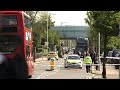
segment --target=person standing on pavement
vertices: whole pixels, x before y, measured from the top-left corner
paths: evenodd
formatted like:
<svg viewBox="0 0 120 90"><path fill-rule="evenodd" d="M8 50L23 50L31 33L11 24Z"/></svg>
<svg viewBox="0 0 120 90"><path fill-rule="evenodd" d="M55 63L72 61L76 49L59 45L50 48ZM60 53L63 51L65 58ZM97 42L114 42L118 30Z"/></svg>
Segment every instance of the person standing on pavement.
<svg viewBox="0 0 120 90"><path fill-rule="evenodd" d="M92 63L94 64L98 64L98 61L96 57L97 57L96 52L94 51L92 51L90 55L92 59ZM96 65L96 70L98 70L98 65Z"/></svg>
<svg viewBox="0 0 120 90"><path fill-rule="evenodd" d="M90 55L92 59L92 63L94 63L95 65L96 59L96 52L94 51L93 50L90 54Z"/></svg>
<svg viewBox="0 0 120 90"><path fill-rule="evenodd" d="M85 58L84 59L84 64L86 64L86 72L89 73L91 72L91 68L92 60L89 53L87 53Z"/></svg>
<svg viewBox="0 0 120 90"><path fill-rule="evenodd" d="M84 50L83 55L83 61L86 56L86 52Z"/></svg>
<svg viewBox="0 0 120 90"><path fill-rule="evenodd" d="M81 52L79 50L78 55L81 56Z"/></svg>

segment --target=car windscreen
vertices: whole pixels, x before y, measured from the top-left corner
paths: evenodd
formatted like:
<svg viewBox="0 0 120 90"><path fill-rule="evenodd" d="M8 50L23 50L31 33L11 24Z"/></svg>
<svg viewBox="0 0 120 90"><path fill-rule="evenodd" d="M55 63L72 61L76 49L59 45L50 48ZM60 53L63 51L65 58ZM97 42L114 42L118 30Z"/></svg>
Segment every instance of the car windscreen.
<svg viewBox="0 0 120 90"><path fill-rule="evenodd" d="M68 56L68 59L79 60L80 60L80 57L78 56Z"/></svg>
<svg viewBox="0 0 120 90"><path fill-rule="evenodd" d="M0 52L9 54L10 53L11 53L15 50L17 46L21 44L21 41L19 36L13 35L15 36L11 35L1 35L0 38Z"/></svg>

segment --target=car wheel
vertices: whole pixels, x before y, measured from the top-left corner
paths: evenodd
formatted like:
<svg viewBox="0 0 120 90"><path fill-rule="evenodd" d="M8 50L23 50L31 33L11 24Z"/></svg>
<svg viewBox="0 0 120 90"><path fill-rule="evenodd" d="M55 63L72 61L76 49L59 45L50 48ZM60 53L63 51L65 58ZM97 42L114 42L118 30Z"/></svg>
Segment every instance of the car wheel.
<svg viewBox="0 0 120 90"><path fill-rule="evenodd" d="M82 67L78 67L81 69L82 69Z"/></svg>
<svg viewBox="0 0 120 90"><path fill-rule="evenodd" d="M65 64L64 67L67 68L69 67Z"/></svg>
<svg viewBox="0 0 120 90"><path fill-rule="evenodd" d="M68 66L65 66L65 68L68 68Z"/></svg>
<svg viewBox="0 0 120 90"><path fill-rule="evenodd" d="M115 65L115 69L119 69L119 66Z"/></svg>

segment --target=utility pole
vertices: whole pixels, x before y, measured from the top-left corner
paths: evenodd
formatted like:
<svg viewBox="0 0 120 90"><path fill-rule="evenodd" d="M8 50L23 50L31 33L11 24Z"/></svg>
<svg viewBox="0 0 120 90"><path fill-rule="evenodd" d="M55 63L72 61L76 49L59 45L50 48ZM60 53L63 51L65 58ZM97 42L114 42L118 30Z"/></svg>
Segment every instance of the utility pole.
<svg viewBox="0 0 120 90"><path fill-rule="evenodd" d="M100 60L100 32L98 35L98 42L99 40L98 45L98 57L99 65L101 61ZM99 71L100 69L100 64L99 66Z"/></svg>

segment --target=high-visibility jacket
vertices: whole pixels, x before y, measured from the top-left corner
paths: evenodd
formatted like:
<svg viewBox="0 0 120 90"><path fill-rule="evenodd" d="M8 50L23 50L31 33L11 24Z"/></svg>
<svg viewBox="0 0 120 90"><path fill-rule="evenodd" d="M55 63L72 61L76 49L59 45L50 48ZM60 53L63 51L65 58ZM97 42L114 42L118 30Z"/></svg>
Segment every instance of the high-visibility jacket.
<svg viewBox="0 0 120 90"><path fill-rule="evenodd" d="M90 56L86 56L84 59L84 64L92 64L92 60Z"/></svg>

